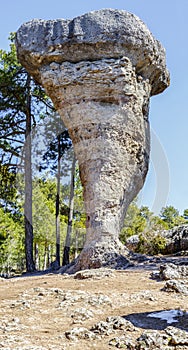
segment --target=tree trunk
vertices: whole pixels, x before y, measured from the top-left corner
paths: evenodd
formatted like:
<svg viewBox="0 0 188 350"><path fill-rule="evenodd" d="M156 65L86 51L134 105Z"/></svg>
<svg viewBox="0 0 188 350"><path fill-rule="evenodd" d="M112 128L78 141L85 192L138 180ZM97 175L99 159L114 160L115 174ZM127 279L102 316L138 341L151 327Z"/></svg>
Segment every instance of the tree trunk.
<svg viewBox="0 0 188 350"><path fill-rule="evenodd" d="M75 235L75 251L74 258L76 259L78 255L78 240L79 234L78 230L76 230Z"/></svg>
<svg viewBox="0 0 188 350"><path fill-rule="evenodd" d="M48 252L48 248L47 243L45 243L44 250L44 261L43 270L46 270L47 268L47 264Z"/></svg>
<svg viewBox="0 0 188 350"><path fill-rule="evenodd" d="M39 250L38 243L35 243L35 264L36 270L39 270L40 269L39 256Z"/></svg>
<svg viewBox="0 0 188 350"><path fill-rule="evenodd" d="M57 260L59 267L60 265L60 219L59 215L60 197L60 167L61 157L60 140L60 135L58 135L58 161L57 178L57 186L56 203L56 262Z"/></svg>
<svg viewBox="0 0 188 350"><path fill-rule="evenodd" d="M74 207L74 190L75 176L76 158L74 153L74 155L72 164L71 177L70 192L69 205L69 209L68 224L66 238L64 249L63 258L63 266L69 264L69 259L70 247L72 228L73 215Z"/></svg>
<svg viewBox="0 0 188 350"><path fill-rule="evenodd" d="M24 164L25 176L25 200L24 211L25 233L25 244L26 264L26 268L27 272L32 272L35 270L35 266L33 258L33 237L32 214L32 177L31 154L31 104L30 85L31 79L29 75L28 75L26 84L27 94L26 122L25 143L25 160Z"/></svg>
<svg viewBox="0 0 188 350"><path fill-rule="evenodd" d="M51 246L49 243L48 247L48 251L47 262L47 267L49 267L51 263Z"/></svg>

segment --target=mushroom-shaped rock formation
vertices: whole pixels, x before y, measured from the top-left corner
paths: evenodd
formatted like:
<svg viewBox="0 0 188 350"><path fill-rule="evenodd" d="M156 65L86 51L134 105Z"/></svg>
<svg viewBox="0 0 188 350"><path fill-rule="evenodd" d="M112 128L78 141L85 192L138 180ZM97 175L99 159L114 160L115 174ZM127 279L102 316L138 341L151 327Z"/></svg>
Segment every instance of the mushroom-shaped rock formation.
<svg viewBox="0 0 188 350"><path fill-rule="evenodd" d="M165 52L159 41L155 40L145 25L137 16L121 10L105 9L88 13L72 20L33 20L21 26L17 33L16 40L18 59L31 75L45 88L46 92L51 98L71 136L79 166L81 179L84 190L84 198L87 217L87 232L85 245L72 271L88 268L94 268L113 264L117 266L118 262L122 261L125 250L118 238L127 208L132 200L143 186L148 167L150 148L150 134L148 118L150 96L160 93L169 86L169 77L165 61Z"/></svg>

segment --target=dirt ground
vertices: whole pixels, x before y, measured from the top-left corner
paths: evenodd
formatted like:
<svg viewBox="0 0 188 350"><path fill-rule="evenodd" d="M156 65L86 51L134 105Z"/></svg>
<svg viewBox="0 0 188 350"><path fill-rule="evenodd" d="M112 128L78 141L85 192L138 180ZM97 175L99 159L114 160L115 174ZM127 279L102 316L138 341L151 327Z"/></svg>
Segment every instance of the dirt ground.
<svg viewBox="0 0 188 350"><path fill-rule="evenodd" d="M184 311L188 311L188 296L176 293L168 293L161 290L166 282L152 279L150 270L140 268L120 271L109 271L109 275L102 278L94 276L86 279L76 279L72 276L56 274L51 274L19 277L8 279L0 279L0 349L5 350L12 349L16 350L47 349L65 350L74 349L78 350L89 349L95 349L99 350L114 349L109 343L111 338L122 336L125 331L118 329L112 334L102 336L95 339L68 339L65 332L77 327L83 327L89 329L97 322L101 321L105 321L108 316L121 316L131 320L135 319L140 320L135 330L127 333L132 339L137 339L144 329L148 327L151 329L163 329L168 326L167 322L156 319L148 318L147 313L165 310L176 309ZM188 322L184 325L184 329L188 331ZM147 322L143 323L144 317ZM178 326L177 322L172 325Z"/></svg>

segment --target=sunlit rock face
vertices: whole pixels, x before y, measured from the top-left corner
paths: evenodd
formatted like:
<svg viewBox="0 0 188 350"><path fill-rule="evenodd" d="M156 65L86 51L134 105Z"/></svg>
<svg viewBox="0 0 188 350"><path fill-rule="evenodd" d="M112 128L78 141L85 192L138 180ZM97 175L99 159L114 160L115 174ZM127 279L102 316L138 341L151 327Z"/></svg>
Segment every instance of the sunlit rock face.
<svg viewBox="0 0 188 350"><path fill-rule="evenodd" d="M143 186L148 167L150 147L150 135L148 117L150 96L160 93L169 86L169 77L165 61L165 52L160 43L155 39L142 21L136 16L125 11L107 9L89 13L71 20L56 20L52 21L34 20L22 25L18 31L16 41L18 57L22 64L34 78L38 82L43 86L50 97L68 129L73 142L75 151L79 164L81 179L84 190L84 198L87 216L87 234L85 246L73 270L112 264L116 266L125 252L118 238L126 211L129 204Z"/></svg>

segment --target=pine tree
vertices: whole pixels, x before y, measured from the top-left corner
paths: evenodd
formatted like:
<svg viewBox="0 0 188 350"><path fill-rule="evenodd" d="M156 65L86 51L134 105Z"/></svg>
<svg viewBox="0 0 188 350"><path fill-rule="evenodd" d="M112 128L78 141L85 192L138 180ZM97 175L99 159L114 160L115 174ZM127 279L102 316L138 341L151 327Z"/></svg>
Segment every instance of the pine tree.
<svg viewBox="0 0 188 350"><path fill-rule="evenodd" d="M24 162L25 185L25 211L24 215L25 219L25 237L26 259L26 268L28 272L34 271L35 268L33 258L33 239L32 216L32 185L31 150L31 133L33 128L42 115L46 113L48 108L52 108L52 106L41 87L36 84L22 66L18 63L17 59L15 46L13 42L14 35L11 36L10 52L5 52L4 50L0 50L0 163L7 166L15 172L18 170L18 163L23 164Z"/></svg>

